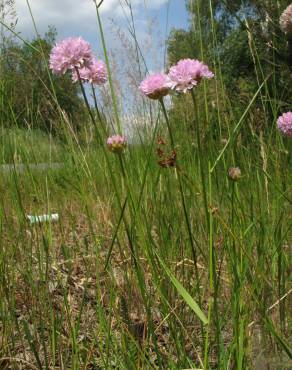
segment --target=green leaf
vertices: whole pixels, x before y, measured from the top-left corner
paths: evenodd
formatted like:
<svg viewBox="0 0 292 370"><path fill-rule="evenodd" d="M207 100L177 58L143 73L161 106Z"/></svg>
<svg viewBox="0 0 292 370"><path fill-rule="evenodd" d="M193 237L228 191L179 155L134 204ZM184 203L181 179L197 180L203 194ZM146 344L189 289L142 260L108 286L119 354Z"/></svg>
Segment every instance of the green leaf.
<svg viewBox="0 0 292 370"><path fill-rule="evenodd" d="M176 278L167 267L162 260L159 255L155 252L158 259L161 265L173 284L179 293L188 305L195 313L198 317L204 324L208 324L208 319L195 301L190 295L187 291Z"/></svg>

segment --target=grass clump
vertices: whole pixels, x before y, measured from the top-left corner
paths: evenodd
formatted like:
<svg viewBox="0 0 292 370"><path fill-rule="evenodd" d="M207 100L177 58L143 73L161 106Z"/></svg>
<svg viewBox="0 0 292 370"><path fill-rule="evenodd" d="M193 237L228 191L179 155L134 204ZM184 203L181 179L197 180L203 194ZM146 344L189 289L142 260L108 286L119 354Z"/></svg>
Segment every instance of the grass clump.
<svg viewBox="0 0 292 370"><path fill-rule="evenodd" d="M283 136L275 125L282 102L270 99L268 86L274 78L270 72L261 76L245 100L235 103L228 99L228 90L223 80L218 60L213 60L215 78L209 81L191 75L191 80L184 81L190 91L185 96L175 91L170 108L163 96L171 91L164 77L150 81L142 92L155 101L143 100L145 123L151 116L153 125L136 129L137 135L132 141L123 134L123 118L119 113L114 81L109 85L114 108L110 117L102 113L97 99L92 109L77 65L69 66L76 70L88 114L84 132L73 131L70 119L59 109L63 142L35 131L2 130L3 162L26 163L25 169L20 173L14 165L8 175L1 177L0 228L0 367L4 369L227 369L257 369L264 368L285 369L291 367L291 319L289 315L290 288L291 210L291 138ZM30 225L26 216L59 213L59 221ZM96 5L97 17L109 76L110 60L104 38L100 7ZM61 167L41 170L30 163L55 162L62 163ZM93 94L97 86L91 86Z"/></svg>

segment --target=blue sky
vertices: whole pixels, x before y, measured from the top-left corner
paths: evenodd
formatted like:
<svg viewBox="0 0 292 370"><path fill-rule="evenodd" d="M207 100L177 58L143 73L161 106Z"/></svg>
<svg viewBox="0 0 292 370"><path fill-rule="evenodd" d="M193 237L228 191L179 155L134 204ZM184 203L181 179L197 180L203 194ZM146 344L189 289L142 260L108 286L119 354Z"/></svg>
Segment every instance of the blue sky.
<svg viewBox="0 0 292 370"><path fill-rule="evenodd" d="M188 28L188 17L185 5L185 0L104 0L100 10L102 20L104 28L107 47L110 52L110 62L113 73L119 86L120 96L123 102L123 111L128 111L137 105L134 102L135 96L140 95L137 88L147 69L139 70L139 64L135 63L135 58L132 38L127 30L126 14L122 6L126 2L131 2L133 9L136 31L138 42L147 66L148 71L159 72L164 70L165 54L165 40L171 28ZM93 0L28 0L39 32L43 36L50 25L54 25L58 33L58 41L67 37L81 36L90 42L96 56L100 59L104 59L97 24L96 13ZM35 36L32 20L27 5L27 0L15 0L18 17L17 30L24 38L31 39ZM128 40L128 44L124 47L123 39ZM128 50L129 41L132 46Z"/></svg>
<svg viewBox="0 0 292 370"><path fill-rule="evenodd" d="M58 32L58 40L71 36L82 36L91 43L97 52L101 52L100 42L98 40L98 35L94 4L92 0L31 0L29 1L40 34L44 34L47 29L48 25L55 25ZM173 27L182 28L187 28L187 16L184 0L131 0L140 45L146 44L144 38L151 37L156 50L162 47L166 32L167 13L169 15L168 20L168 31ZM106 39L108 46L114 50L118 47L116 33L118 28L124 32L127 30L125 18L125 13L122 6L127 0L104 0L100 9L106 35ZM34 34L32 22L29 13L26 0L15 0L18 17L18 21L17 30L21 32L23 37L32 38ZM153 29L153 34L149 35L147 27L152 20L156 23ZM160 49L160 57L156 64L160 64L162 69L163 53ZM147 61L151 59L146 56Z"/></svg>

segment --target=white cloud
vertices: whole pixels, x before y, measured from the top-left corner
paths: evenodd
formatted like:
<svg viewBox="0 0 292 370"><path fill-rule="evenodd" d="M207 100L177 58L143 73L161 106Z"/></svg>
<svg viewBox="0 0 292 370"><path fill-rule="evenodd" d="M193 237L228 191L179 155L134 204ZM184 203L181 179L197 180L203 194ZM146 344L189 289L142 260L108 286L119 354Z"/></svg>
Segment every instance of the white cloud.
<svg viewBox="0 0 292 370"><path fill-rule="evenodd" d="M85 35L96 30L97 23L96 18L95 8L93 0L30 0L29 2L39 31L42 35L47 29L48 25L55 25L61 37L76 34ZM18 17L18 29L26 36L33 36L33 27L26 0L15 0ZM100 13L105 17L120 19L127 9L125 0L104 0L100 8ZM140 18L141 12L144 13L145 9L157 9L168 2L170 0L131 0L133 10Z"/></svg>

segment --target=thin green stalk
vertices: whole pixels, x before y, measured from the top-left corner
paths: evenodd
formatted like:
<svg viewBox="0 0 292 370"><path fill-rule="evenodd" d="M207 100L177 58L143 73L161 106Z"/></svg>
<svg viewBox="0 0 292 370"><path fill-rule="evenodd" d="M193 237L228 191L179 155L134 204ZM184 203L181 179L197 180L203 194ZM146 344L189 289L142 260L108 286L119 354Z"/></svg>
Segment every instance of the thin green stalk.
<svg viewBox="0 0 292 370"><path fill-rule="evenodd" d="M183 192L183 188L180 173L180 171L177 171L177 175L179 184L179 190L181 197L184 215L186 221L189 239L190 244L193 255L193 256L195 267L197 278L199 277L197 267L197 254L193 239L190 221L189 218L185 201L185 197ZM174 139L171 128L170 122L168 116L163 99L161 97L160 101L160 105L161 103L163 113L166 121L172 148L173 151L175 151L175 144Z"/></svg>
<svg viewBox="0 0 292 370"><path fill-rule="evenodd" d="M183 211L188 233L188 237L192 252L195 270L196 281L197 285L197 289L199 302L199 306L201 307L201 299L199 287L200 285L200 281L197 260L197 254L196 249L193 238L191 226L186 205L180 172L181 171L177 171L177 175L179 186L179 190L182 203ZM166 122L171 143L172 149L175 152L175 146L174 137L172 131L171 126L166 109L163 98L159 99ZM201 321L201 329L202 337L204 337L204 327Z"/></svg>
<svg viewBox="0 0 292 370"><path fill-rule="evenodd" d="M103 121L100 114L97 102L97 99L95 89L93 84L91 84L92 95L94 99L94 103L96 112L98 119L101 124L102 128L104 131L105 134L104 124L103 126Z"/></svg>
<svg viewBox="0 0 292 370"><path fill-rule="evenodd" d="M83 84L80 75L79 70L76 66L75 69L77 75L78 79L78 80L82 93L86 106L88 112L90 116L93 126L96 127L96 122L94 117L88 100ZM98 130L97 131L98 133Z"/></svg>
<svg viewBox="0 0 292 370"><path fill-rule="evenodd" d="M128 239L132 257L134 261L135 271L136 271L139 282L140 283L143 281L138 260L134 246L131 236L130 229L128 223L124 214L122 211L123 219L125 226ZM79 70L75 67L78 79L84 99L87 108L92 122L96 130L99 139L101 140L100 135L93 115L88 101L86 93L81 80ZM111 167L105 147L101 141L101 146L105 155L105 156L111 177L112 182L115 190L115 194L117 198L120 210L122 210L121 198L117 186ZM141 293L145 293L145 288L143 284L139 284L143 292ZM124 170L120 160L119 162L121 166L122 174ZM128 195L131 197L131 194ZM135 212L135 208L133 211Z"/></svg>
<svg viewBox="0 0 292 370"><path fill-rule="evenodd" d="M209 283L210 295L208 303L208 325L205 343L204 369L207 370L209 367L208 355L209 351L209 333L211 332L212 318L212 314L214 303L214 294L215 294L214 290L215 280L214 282L215 275L214 256L213 226L213 216L210 211L209 222ZM209 201L210 207L213 203L212 194L212 186L211 169L211 165L209 161Z"/></svg>
<svg viewBox="0 0 292 370"><path fill-rule="evenodd" d="M191 89L191 95L196 119L196 123L197 127L195 128L198 148L199 167L200 171L202 185L203 197L205 211L205 215L208 227L210 222L209 219L209 215L207 197L206 181L205 177L204 164L203 162L204 154L202 150L200 132L198 109L193 89Z"/></svg>
<svg viewBox="0 0 292 370"><path fill-rule="evenodd" d="M98 23L99 30L102 43L105 60L107 67L108 78L112 99L114 112L118 131L119 135L122 131L121 129L121 125L119 115L117 100L114 87L113 82L111 71L106 44L104 35L103 28L100 16L99 9L102 3L97 4L96 0L94 0L94 1L96 7L96 11Z"/></svg>

